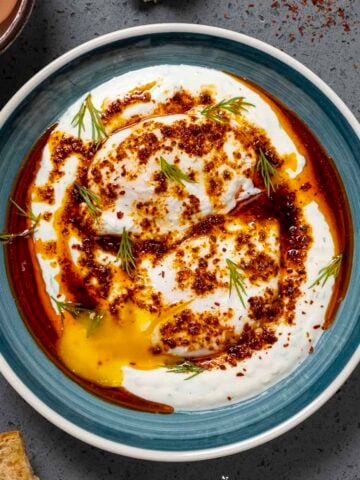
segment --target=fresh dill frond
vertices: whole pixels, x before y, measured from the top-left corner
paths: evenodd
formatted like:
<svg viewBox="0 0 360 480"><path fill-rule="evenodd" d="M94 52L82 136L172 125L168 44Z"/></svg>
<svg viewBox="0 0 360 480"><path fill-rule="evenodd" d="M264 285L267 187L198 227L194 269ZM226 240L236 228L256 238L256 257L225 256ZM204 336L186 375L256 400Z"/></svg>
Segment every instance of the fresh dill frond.
<svg viewBox="0 0 360 480"><path fill-rule="evenodd" d="M86 314L90 323L87 330L87 337L93 334L95 330L99 327L103 318L104 318L104 314L102 311L98 311L84 307L81 303L73 302L65 302L58 300L52 296L50 298L52 299L56 306L57 311L60 316L63 324L64 316L64 312L67 312L71 314L73 318L77 319L81 314Z"/></svg>
<svg viewBox="0 0 360 480"><path fill-rule="evenodd" d="M29 236L33 234L37 228L38 224L40 220L40 215L36 216L31 210L27 212L19 205L12 199L10 200L19 211L19 215L23 216L32 222L32 226L19 233L0 233L0 242L11 242L13 239L22 237L24 238Z"/></svg>
<svg viewBox="0 0 360 480"><path fill-rule="evenodd" d="M91 117L92 133L92 138L95 143L99 143L105 138L107 137L104 126L102 122L101 115L101 111L95 108L92 102L92 98L90 94L86 98L85 102Z"/></svg>
<svg viewBox="0 0 360 480"><path fill-rule="evenodd" d="M245 290L244 281L245 277L239 272L239 266L230 259L226 259L226 262L229 269L229 295L231 295L232 290L234 287L244 308L246 307L245 302L243 297L247 295Z"/></svg>
<svg viewBox="0 0 360 480"><path fill-rule="evenodd" d="M85 187L80 185L76 183L75 185L78 191L78 192L82 199L85 203L86 204L90 214L94 220L98 223L99 222L98 218L100 214L99 209L101 205L101 202L99 197L93 192Z"/></svg>
<svg viewBox="0 0 360 480"><path fill-rule="evenodd" d="M264 153L262 149L259 149L259 155L258 160L256 165L256 169L260 174L263 180L266 191L269 197L271 192L276 190L276 185L274 185L273 180L278 176L278 172L274 166L267 158Z"/></svg>
<svg viewBox="0 0 360 480"><path fill-rule="evenodd" d="M163 368L167 368L167 372L170 373L175 373L179 374L186 373L184 374L189 374L191 375L184 379L185 380L189 380L202 373L206 370L206 369L190 361L183 361L181 362L173 364L165 365L164 364Z"/></svg>
<svg viewBox="0 0 360 480"><path fill-rule="evenodd" d="M180 185L184 185L183 181L190 183L195 183L197 182L192 179L180 169L177 165L168 163L161 155L160 160L160 167L162 172L168 180L173 181Z"/></svg>
<svg viewBox="0 0 360 480"><path fill-rule="evenodd" d="M343 258L343 254L339 254L332 259L327 266L323 267L318 273L318 276L315 281L311 284L309 288L313 288L316 285L321 283L321 287L323 287L331 276L335 278L337 277L340 271Z"/></svg>
<svg viewBox="0 0 360 480"><path fill-rule="evenodd" d="M91 336L97 329L100 325L104 317L104 312L100 311L96 312L94 311L89 313L90 324L87 331L87 337Z"/></svg>
<svg viewBox="0 0 360 480"><path fill-rule="evenodd" d="M71 123L72 126L77 127L77 134L78 138L81 138L82 131L85 131L84 119L87 107L86 104L86 100L82 102L79 110L72 120Z"/></svg>
<svg viewBox="0 0 360 480"><path fill-rule="evenodd" d="M245 97L239 96L227 100L225 99L216 104L205 107L200 113L207 118L220 123L226 123L230 120L222 114L222 111L227 111L236 115L241 114L242 111L248 111L248 107L255 107L255 105L251 103L245 101Z"/></svg>
<svg viewBox="0 0 360 480"><path fill-rule="evenodd" d="M6 233L0 233L0 241L5 243L9 243L13 240L17 238L23 238L31 236L35 231L36 230L36 226L34 224L33 226L19 233L8 234Z"/></svg>
<svg viewBox="0 0 360 480"><path fill-rule="evenodd" d="M56 306L58 313L62 318L64 317L64 313L65 311L69 313L75 318L79 316L82 312L86 312L93 311L83 307L81 303L73 302L65 302L58 300L52 296L50 298L52 299Z"/></svg>
<svg viewBox="0 0 360 480"><path fill-rule="evenodd" d="M79 138L81 138L82 132L85 131L85 126L84 119L87 110L90 116L92 132L91 136L93 141L97 144L101 142L107 136L101 117L101 111L96 108L93 103L91 94L88 94L85 99L82 103L79 110L72 120L71 124L78 129L77 133Z"/></svg>
<svg viewBox="0 0 360 480"><path fill-rule="evenodd" d="M136 268L135 259L133 253L133 247L132 242L127 231L124 226L123 230L120 243L119 248L116 259L121 261L121 268L131 277L133 272Z"/></svg>
<svg viewBox="0 0 360 480"><path fill-rule="evenodd" d="M35 224L37 224L38 223L40 219L40 215L36 216L35 215L32 211L31 208L29 212L27 212L19 205L12 199L10 199L10 200L19 211L19 215L24 216Z"/></svg>

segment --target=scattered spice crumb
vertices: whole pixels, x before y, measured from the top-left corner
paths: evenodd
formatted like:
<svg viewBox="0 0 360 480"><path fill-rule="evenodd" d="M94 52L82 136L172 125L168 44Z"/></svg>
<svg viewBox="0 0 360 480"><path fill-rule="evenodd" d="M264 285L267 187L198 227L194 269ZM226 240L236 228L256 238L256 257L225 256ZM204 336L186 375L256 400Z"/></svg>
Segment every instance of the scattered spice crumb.
<svg viewBox="0 0 360 480"><path fill-rule="evenodd" d="M352 31L350 23L351 14L344 8L343 3L338 0L291 0L278 0L272 2L270 7L275 18L270 22L274 25L279 25L274 36L281 38L291 23L296 29L287 36L290 43L294 42L298 34L302 37L307 35L310 39L313 42L324 37L324 32L335 26L341 25L344 32Z"/></svg>

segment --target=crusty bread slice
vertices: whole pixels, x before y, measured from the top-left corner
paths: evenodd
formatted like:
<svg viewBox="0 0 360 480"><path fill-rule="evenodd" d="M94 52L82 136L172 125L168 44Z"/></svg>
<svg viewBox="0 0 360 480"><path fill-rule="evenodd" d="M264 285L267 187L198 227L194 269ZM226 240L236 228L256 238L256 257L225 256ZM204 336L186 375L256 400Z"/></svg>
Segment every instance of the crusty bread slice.
<svg viewBox="0 0 360 480"><path fill-rule="evenodd" d="M15 431L11 432L0 433L0 480L39 480L34 475L25 451L25 446L20 432Z"/></svg>

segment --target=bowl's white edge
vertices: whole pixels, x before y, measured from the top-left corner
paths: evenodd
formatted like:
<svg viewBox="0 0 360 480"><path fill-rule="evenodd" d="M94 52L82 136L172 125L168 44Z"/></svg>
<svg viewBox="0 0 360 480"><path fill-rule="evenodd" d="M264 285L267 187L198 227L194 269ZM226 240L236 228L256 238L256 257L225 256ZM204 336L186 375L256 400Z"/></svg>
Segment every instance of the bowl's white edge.
<svg viewBox="0 0 360 480"><path fill-rule="evenodd" d="M263 433L252 438L225 446L192 451L167 451L143 449L126 445L105 439L76 426L48 407L45 403L38 399L13 371L2 355L0 355L0 371L13 388L36 410L48 420L66 432L87 443L107 451L139 459L162 461L191 461L204 460L234 454L257 446L278 437L303 421L322 406L343 384L360 361L360 345L345 367L332 383L311 403L287 421ZM9 101L0 112L0 128L18 105L33 89L55 71L74 59L93 49L120 39L129 38L139 35L168 32L183 32L213 35L245 44L263 51L287 64L302 74L322 91L342 113L356 133L360 136L360 124L345 104L331 88L309 69L285 53L261 41L243 34L211 26L176 23L166 23L134 27L110 33L89 41L73 49L56 59L31 78Z"/></svg>

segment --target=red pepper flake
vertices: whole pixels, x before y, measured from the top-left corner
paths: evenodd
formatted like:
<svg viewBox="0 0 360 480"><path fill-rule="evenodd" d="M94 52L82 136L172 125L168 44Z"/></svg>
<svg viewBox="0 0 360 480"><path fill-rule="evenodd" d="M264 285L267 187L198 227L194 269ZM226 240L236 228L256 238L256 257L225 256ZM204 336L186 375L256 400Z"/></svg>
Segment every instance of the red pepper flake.
<svg viewBox="0 0 360 480"><path fill-rule="evenodd" d="M312 345L309 350L309 352L311 355L314 351L314 347Z"/></svg>
<svg viewBox="0 0 360 480"><path fill-rule="evenodd" d="M324 37L324 33L322 30L328 29L333 26L339 25L338 19L342 20L341 24L345 32L350 32L350 26L347 20L348 16L344 8L338 6L336 0L303 0L299 1L281 0L276 0L271 3L271 8L276 10L276 15L280 17L280 28L275 35L280 39L282 36L282 28L287 28L290 21L295 24L295 29L303 37L308 29L311 42ZM290 33L289 38L290 42L294 41L294 37L295 33ZM301 4L304 8L302 9L298 8ZM273 24L277 22L272 21Z"/></svg>
<svg viewBox="0 0 360 480"><path fill-rule="evenodd" d="M305 191L309 191L307 190L311 189L311 184L309 182L305 182L307 183L302 184L300 188L300 190Z"/></svg>
<svg viewBox="0 0 360 480"><path fill-rule="evenodd" d="M314 324L313 329L318 329L322 326L318 324L316 325L315 326Z"/></svg>
<svg viewBox="0 0 360 480"><path fill-rule="evenodd" d="M238 377L243 377L244 375L244 373L240 372L239 372L235 375Z"/></svg>
<svg viewBox="0 0 360 480"><path fill-rule="evenodd" d="M322 27L328 27L326 28L330 27L330 26L335 24L334 17L332 16L328 16L325 20L323 24L322 23Z"/></svg>

